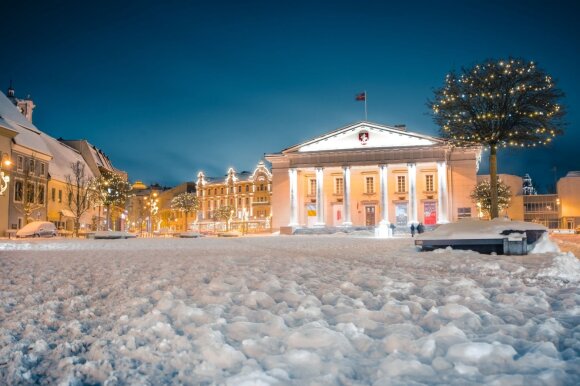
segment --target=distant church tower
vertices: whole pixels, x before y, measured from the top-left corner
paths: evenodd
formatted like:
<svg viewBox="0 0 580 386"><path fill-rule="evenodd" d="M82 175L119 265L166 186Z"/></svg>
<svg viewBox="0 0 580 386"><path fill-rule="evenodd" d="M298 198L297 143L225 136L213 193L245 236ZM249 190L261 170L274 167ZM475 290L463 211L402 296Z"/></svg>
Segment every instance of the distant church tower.
<svg viewBox="0 0 580 386"><path fill-rule="evenodd" d="M15 91L12 85L12 81L10 81L10 85L7 91L7 96L12 102L15 105L28 121L32 122L32 116L35 106L29 95L26 99L20 99L15 96Z"/></svg>
<svg viewBox="0 0 580 386"><path fill-rule="evenodd" d="M525 174L523 178L523 185L522 189L523 195L536 195L537 193L536 189L533 187L532 180L529 174Z"/></svg>

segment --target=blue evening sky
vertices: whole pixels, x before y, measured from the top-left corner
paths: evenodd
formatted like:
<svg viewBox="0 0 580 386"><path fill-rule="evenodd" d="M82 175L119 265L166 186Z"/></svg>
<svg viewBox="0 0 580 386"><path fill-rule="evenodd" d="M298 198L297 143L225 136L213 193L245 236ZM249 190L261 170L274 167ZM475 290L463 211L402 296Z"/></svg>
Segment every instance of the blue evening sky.
<svg viewBox="0 0 580 386"><path fill-rule="evenodd" d="M501 151L499 173L530 174L542 192L554 181L554 166L558 177L570 170L580 170L580 137L579 22L580 6L568 1L334 1L120 1L3 1L0 5L2 18L0 74L0 86L5 93L11 78L18 96L31 95L37 106L33 120L39 128L55 137L70 139L86 138L107 153L117 167L128 172L130 179L172 185L194 179L199 169L216 176L224 174L230 165L239 171L252 170L265 153L272 153L364 118L363 103L354 101L355 93L367 90L370 121L385 124L407 124L409 130L436 136L438 131L425 104L435 88L441 86L446 72L489 58L517 56L534 60L556 78L567 95L568 116L566 134L547 149ZM488 171L485 163L480 172Z"/></svg>

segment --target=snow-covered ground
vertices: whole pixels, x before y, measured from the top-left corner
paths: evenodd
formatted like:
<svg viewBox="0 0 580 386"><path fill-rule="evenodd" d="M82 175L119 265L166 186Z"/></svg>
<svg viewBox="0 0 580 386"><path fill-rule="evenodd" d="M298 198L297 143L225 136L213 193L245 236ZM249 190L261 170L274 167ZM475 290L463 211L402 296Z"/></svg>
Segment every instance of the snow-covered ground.
<svg viewBox="0 0 580 386"><path fill-rule="evenodd" d="M483 384L506 385L580 385L580 263L572 254L553 252L517 257L480 255L469 251L416 252L410 238L384 239L340 235L328 236L174 239L0 241L0 384L126 384L337 385Z"/></svg>

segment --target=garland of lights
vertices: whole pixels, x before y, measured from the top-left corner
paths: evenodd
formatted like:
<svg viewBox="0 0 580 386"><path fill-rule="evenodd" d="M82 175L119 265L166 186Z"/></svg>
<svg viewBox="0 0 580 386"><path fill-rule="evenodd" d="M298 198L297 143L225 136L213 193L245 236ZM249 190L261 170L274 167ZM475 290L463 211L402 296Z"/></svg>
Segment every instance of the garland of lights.
<svg viewBox="0 0 580 386"><path fill-rule="evenodd" d="M520 59L489 61L469 69L463 69L459 75L454 72L447 75L443 87L435 91L435 100L429 103L436 121L442 129L442 134L458 145L484 145L496 147L500 146L533 147L550 143L556 135L562 134L560 119L565 113L563 107L556 102L564 95L556 86L552 78L537 67L533 61L528 62Z"/></svg>

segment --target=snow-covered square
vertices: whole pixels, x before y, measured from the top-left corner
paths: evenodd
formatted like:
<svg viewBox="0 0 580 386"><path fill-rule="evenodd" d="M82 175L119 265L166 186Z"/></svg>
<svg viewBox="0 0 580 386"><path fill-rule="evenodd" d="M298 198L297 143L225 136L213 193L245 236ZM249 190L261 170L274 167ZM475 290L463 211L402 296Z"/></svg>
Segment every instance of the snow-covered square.
<svg viewBox="0 0 580 386"><path fill-rule="evenodd" d="M410 238L381 239L353 234L321 236L171 239L84 240L65 239L0 242L0 384L94 384L359 385L453 384L458 385L578 385L580 381L580 263L572 253L553 251L525 256L482 255L471 251L438 250L418 253Z"/></svg>

